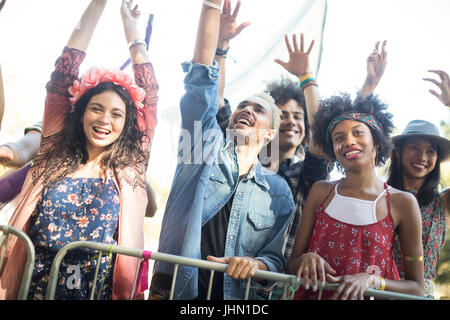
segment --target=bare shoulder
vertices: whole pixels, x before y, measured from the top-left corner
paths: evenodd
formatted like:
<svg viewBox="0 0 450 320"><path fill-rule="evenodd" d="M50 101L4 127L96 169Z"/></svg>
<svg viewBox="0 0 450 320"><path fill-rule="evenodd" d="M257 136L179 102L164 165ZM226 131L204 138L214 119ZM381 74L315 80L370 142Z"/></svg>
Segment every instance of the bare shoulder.
<svg viewBox="0 0 450 320"><path fill-rule="evenodd" d="M403 218L420 217L420 209L416 197L411 193L396 189L391 187L390 190L391 200L392 216L396 222L400 221Z"/></svg>
<svg viewBox="0 0 450 320"><path fill-rule="evenodd" d="M448 188L440 193L440 197L445 211L447 216L450 216L450 188Z"/></svg>
<svg viewBox="0 0 450 320"><path fill-rule="evenodd" d="M325 181L327 180L322 180L314 183L308 195L308 198L314 199L315 202L323 200L333 187L335 183L336 182Z"/></svg>
<svg viewBox="0 0 450 320"><path fill-rule="evenodd" d="M450 188L448 188L444 190L440 193L441 201L442 199L444 203L445 202L449 201L450 197Z"/></svg>
<svg viewBox="0 0 450 320"><path fill-rule="evenodd" d="M326 194L332 189L336 182L335 181L321 180L316 182L315 182L311 188L310 194L311 193L315 193Z"/></svg>
<svg viewBox="0 0 450 320"><path fill-rule="evenodd" d="M403 206L407 205L410 206L416 204L417 204L417 200L415 196L412 193L403 191L398 189L394 188L391 187L389 190L391 197L392 206Z"/></svg>

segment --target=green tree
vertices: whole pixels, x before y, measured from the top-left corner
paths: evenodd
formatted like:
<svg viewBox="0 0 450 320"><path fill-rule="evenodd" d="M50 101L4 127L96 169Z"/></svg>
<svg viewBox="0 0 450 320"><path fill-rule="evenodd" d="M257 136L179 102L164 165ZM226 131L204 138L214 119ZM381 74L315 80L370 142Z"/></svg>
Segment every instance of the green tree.
<svg viewBox="0 0 450 320"><path fill-rule="evenodd" d="M441 252L439 260L437 266L437 271L436 282L442 284L450 284L450 238L449 233L447 233L445 246ZM442 188L445 189L450 186L450 165L448 162L441 165L441 180ZM447 139L450 139L450 125L445 122L441 120L440 125L443 132Z"/></svg>

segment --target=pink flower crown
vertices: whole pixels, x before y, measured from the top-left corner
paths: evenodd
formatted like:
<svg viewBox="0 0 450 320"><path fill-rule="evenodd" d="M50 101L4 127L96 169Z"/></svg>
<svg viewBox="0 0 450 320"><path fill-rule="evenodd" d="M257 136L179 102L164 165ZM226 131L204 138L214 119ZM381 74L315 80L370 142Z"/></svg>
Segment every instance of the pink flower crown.
<svg viewBox="0 0 450 320"><path fill-rule="evenodd" d="M103 68L92 67L86 72L82 76L80 80L75 80L72 86L67 89L71 96L69 100L73 105L90 89L103 82L111 82L120 86L127 90L137 109L141 110L144 106L142 102L144 99L146 94L144 90L135 84L133 78L129 75L120 70L110 70Z"/></svg>

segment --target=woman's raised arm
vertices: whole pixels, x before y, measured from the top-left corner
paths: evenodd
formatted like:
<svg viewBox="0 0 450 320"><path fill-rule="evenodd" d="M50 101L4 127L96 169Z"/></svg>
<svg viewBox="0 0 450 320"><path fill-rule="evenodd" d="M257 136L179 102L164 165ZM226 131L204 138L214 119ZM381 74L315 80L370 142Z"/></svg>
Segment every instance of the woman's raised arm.
<svg viewBox="0 0 450 320"><path fill-rule="evenodd" d="M96 26L102 14L108 0L92 0L84 12L77 25L74 29L68 41L66 46L70 48L77 49L81 51L86 52Z"/></svg>

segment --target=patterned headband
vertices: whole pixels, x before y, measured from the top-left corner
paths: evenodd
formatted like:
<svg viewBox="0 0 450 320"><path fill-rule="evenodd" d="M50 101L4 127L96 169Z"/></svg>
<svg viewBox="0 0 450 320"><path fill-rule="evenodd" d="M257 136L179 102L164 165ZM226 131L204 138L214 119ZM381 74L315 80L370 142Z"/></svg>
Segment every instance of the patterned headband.
<svg viewBox="0 0 450 320"><path fill-rule="evenodd" d="M379 132L383 132L382 126L376 118L369 114L363 113L349 112L340 115L334 118L329 124L327 128L326 135L327 142L330 143L331 133L335 126L340 122L344 120L349 120L358 121L363 123L374 130Z"/></svg>

